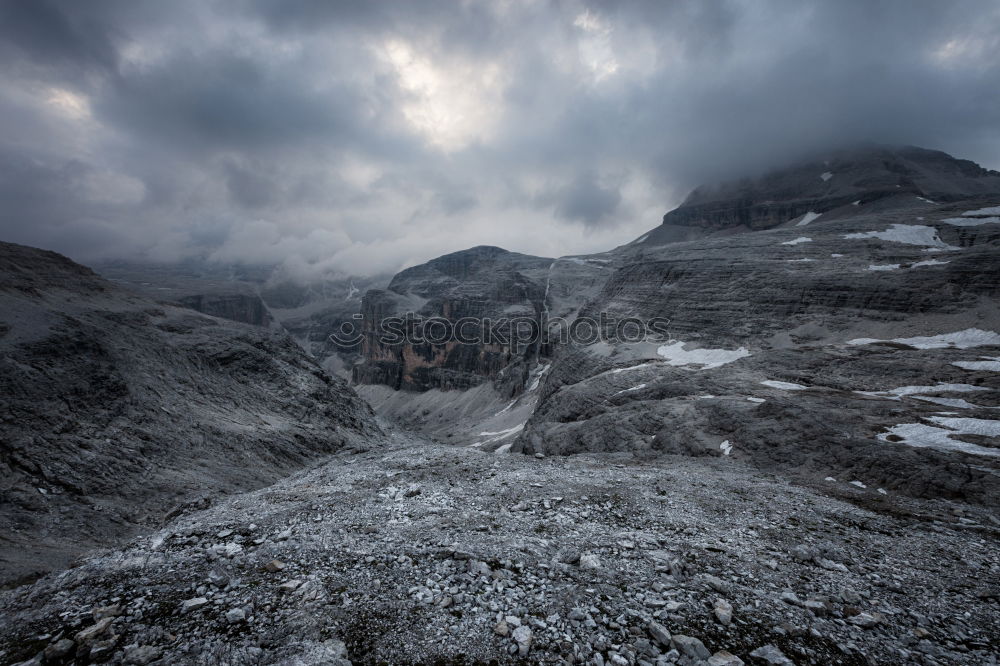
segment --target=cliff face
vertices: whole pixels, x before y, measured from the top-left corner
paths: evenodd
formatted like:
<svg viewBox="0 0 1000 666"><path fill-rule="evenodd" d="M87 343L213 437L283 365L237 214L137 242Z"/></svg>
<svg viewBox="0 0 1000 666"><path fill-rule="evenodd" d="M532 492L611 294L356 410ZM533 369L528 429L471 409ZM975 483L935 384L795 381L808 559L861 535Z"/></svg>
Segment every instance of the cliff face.
<svg viewBox="0 0 1000 666"><path fill-rule="evenodd" d="M379 430L367 405L342 381L326 375L288 336L268 329L236 323L148 300L117 286L57 254L0 243L0 498L4 538L0 551L5 576L15 577L66 564L75 553L155 523L179 504L219 493L263 485L364 438L377 438Z"/></svg>
<svg viewBox="0 0 1000 666"><path fill-rule="evenodd" d="M274 321L265 304L261 298L254 294L193 294L179 297L177 300L179 304L205 314L247 324L266 327L271 325Z"/></svg>
<svg viewBox="0 0 1000 666"><path fill-rule="evenodd" d="M362 308L364 340L362 350L365 361L354 369L354 381L365 384L384 384L403 390L426 390L432 388L467 388L493 378L511 382L508 391L516 391L526 376L526 359L546 352L534 344L520 349L487 339L474 323L463 329L465 339L480 342L464 343L451 339L450 327L464 318L489 319L498 323L515 318L538 323L544 308L548 271L554 260L514 253L494 247L478 247L448 255L398 273L386 289L369 291L363 299ZM410 312L420 320L408 328L410 339L394 341L385 339L381 329L390 317L404 318ZM424 328L420 322L435 319L442 320L433 328ZM420 330L426 333L421 342Z"/></svg>

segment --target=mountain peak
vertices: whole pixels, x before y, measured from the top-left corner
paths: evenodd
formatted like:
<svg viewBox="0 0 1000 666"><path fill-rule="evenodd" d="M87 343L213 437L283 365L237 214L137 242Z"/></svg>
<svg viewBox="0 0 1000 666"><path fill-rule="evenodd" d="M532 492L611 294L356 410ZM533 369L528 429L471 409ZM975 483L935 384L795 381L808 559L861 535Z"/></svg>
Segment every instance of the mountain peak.
<svg viewBox="0 0 1000 666"><path fill-rule="evenodd" d="M691 192L681 205L664 216L662 224L644 239L645 244L659 244L689 240L707 235L735 233L773 228L809 213L821 213L856 202L868 203L902 195L912 195L938 202L946 202L1000 195L1000 172L986 169L969 160L958 159L944 152L913 146L867 145L833 152L769 171L761 175L699 186Z"/></svg>

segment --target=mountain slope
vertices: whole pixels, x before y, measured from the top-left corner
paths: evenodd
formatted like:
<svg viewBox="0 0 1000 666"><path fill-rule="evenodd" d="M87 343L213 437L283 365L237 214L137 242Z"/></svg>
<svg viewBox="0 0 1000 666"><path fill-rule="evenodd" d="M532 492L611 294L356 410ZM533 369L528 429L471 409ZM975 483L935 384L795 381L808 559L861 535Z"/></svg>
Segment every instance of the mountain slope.
<svg viewBox="0 0 1000 666"><path fill-rule="evenodd" d="M218 493L263 485L341 448L379 436L369 408L342 381L329 377L286 336L260 327L238 324L151 301L115 286L58 254L0 243L0 462L3 504L0 555L5 580L63 565L85 548L155 523L177 505Z"/></svg>
<svg viewBox="0 0 1000 666"><path fill-rule="evenodd" d="M991 503L1000 495L1000 378L995 367L1000 345L1000 218L991 208L1000 203L1000 175L935 150L878 147L837 153L828 160L800 164L753 179L699 188L648 237L600 255L558 259L549 264L544 293L531 308L593 320L608 334L624 318L669 320L667 334L637 342L617 339L542 346L543 353L520 358L520 391L486 396L484 389L412 399L363 388L382 412L432 436L486 450L552 454L610 451L646 456L674 453L742 459L767 470L812 482L830 478L867 484L872 490ZM488 270L448 287L470 303L489 302L491 290ZM891 341L938 335L934 350ZM442 369L439 356L421 356L421 372L431 375ZM478 370L481 380L503 381L503 364ZM553 279L568 266L587 270L564 280ZM408 388L437 390L449 386L415 384Z"/></svg>
<svg viewBox="0 0 1000 666"><path fill-rule="evenodd" d="M885 491L993 503L1000 494L1000 375L994 359L1000 350L1000 217L974 213L1000 203L1000 196L940 206L911 195L895 195L890 204L851 206L851 214L823 215L806 225L676 244L634 252L580 315L670 319L668 338L563 347L546 376L539 405L512 448L529 453L571 453L600 450L719 456L747 460L769 471L817 482L831 476L841 483L856 480Z"/></svg>
<svg viewBox="0 0 1000 666"><path fill-rule="evenodd" d="M825 158L797 164L769 172L762 176L698 187L686 199L681 206L665 215L662 224L642 237L635 245L651 246L772 228L802 218L810 213L824 213L859 202L864 205L901 195L910 195L937 202L953 202L987 196L1000 191L1000 173L982 168L970 161L957 159L943 152L915 147L870 146L835 152Z"/></svg>

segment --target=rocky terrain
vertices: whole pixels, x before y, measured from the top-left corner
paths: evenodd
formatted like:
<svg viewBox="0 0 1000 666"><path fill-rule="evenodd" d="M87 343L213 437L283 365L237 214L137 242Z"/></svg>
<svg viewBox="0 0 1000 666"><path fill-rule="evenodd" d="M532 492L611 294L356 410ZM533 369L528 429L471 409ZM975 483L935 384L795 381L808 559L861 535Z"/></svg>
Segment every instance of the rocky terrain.
<svg viewBox="0 0 1000 666"><path fill-rule="evenodd" d="M0 244L0 344L2 560L7 589L0 593L0 664L566 664L615 665L996 664L1000 658L1000 417L1000 175L932 150L878 147L839 153L754 178L700 188L650 233L607 253L551 259L478 246L406 270L362 295L353 282L324 289L247 278L274 322L234 323L127 291L52 253ZM547 340L525 345L378 340L377 322L409 313L451 327L465 318L522 318L536 325L605 317L598 341ZM360 353L320 338L359 312L366 330ZM621 318L667 322L654 333L633 341L612 334ZM356 392L322 370L353 373ZM242 319L241 306L217 311Z"/></svg>
<svg viewBox="0 0 1000 666"><path fill-rule="evenodd" d="M385 450L337 454L330 462L255 492L222 500L209 509L192 511L120 550L94 554L75 568L0 595L0 662L9 663L216 664L713 664L993 664L999 655L1000 616L996 613L1000 525L992 509L867 492L841 479L807 487L764 474L740 461L672 455L650 462L608 453L568 457L498 456L467 448L431 444L397 431Z"/></svg>
<svg viewBox="0 0 1000 666"><path fill-rule="evenodd" d="M369 409L342 381L326 375L287 335L261 327L239 324L148 300L98 277L91 271L56 254L9 244L0 244L0 502L0 559L3 583L64 566L87 547L110 544L116 538L159 523L163 516L180 505L223 491L244 490L270 483L341 448L379 437Z"/></svg>
<svg viewBox="0 0 1000 666"><path fill-rule="evenodd" d="M407 310L456 320L480 307L491 316L504 307L553 316L611 320L604 341L545 345L516 357L494 355L478 346L365 347L366 362L354 372L359 391L386 417L443 442L463 441L476 448L552 455L614 450L645 456L673 453L742 459L768 471L811 481L847 474L869 485L921 497L947 497L988 504L998 498L1000 453L1000 376L995 361L1000 350L1000 216L1000 175L933 150L879 148L842 152L751 179L699 188L655 230L627 245L599 255L535 261L519 273L530 297L494 300L509 280L492 267L508 254L491 248L491 262L478 257L483 248L450 255L398 275L388 293L372 292L366 298L368 323ZM613 337L614 322L627 318L669 320L668 333L632 343ZM484 266L472 278L450 264ZM466 306L450 310L453 298Z"/></svg>
<svg viewBox="0 0 1000 666"><path fill-rule="evenodd" d="M135 264L123 262L110 262L94 267L97 273L112 282L157 301L165 301L213 316L258 326L268 327L275 325L275 320L261 296L258 284L267 274L263 269L249 269L235 270L229 267L211 267L194 261L178 264Z"/></svg>
<svg viewBox="0 0 1000 666"><path fill-rule="evenodd" d="M831 219L751 234L669 245L621 268L581 314L670 318L670 339L636 343L583 345L560 349L542 384L539 404L513 449L550 454L600 450L723 455L752 460L769 470L821 478L849 473L871 485L928 497L950 496L980 502L994 502L998 491L1000 378L995 363L981 361L1000 353L1000 217L962 215L999 199L933 205L912 196L871 212L862 204Z"/></svg>

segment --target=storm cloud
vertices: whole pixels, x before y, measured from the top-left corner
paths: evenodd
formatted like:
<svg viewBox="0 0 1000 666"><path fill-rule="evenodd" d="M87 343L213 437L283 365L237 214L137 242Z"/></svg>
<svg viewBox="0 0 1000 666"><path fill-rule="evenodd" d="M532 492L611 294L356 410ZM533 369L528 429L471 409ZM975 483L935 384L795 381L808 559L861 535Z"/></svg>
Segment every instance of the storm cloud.
<svg viewBox="0 0 1000 666"><path fill-rule="evenodd" d="M864 141L922 145L1000 169L1000 6L991 0L950 3L915 0L648 2L615 3L590 0L551 2L328 2L317 0L180 0L169 2L20 0L0 3L0 239L54 249L80 260L174 261L194 257L215 261L282 264L301 276L329 271L368 274L392 270L479 243L548 256L609 249L652 228L700 182L732 177L806 154Z"/></svg>

